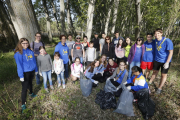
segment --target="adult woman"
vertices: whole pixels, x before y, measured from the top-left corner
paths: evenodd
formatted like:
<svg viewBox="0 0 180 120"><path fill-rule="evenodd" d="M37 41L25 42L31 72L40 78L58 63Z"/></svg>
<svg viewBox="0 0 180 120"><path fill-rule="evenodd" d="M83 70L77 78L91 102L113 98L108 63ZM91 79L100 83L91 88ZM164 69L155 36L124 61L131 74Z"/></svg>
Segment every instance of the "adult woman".
<svg viewBox="0 0 180 120"><path fill-rule="evenodd" d="M83 72L83 67L81 63L80 62L80 58L78 57L75 58L75 64L74 62L71 66L71 76L73 83L78 79L80 78L80 72Z"/></svg>
<svg viewBox="0 0 180 120"><path fill-rule="evenodd" d="M88 40L87 36L84 36L83 38L83 42L82 43L84 47L85 52L86 50L89 46L89 42L87 42L87 38Z"/></svg>
<svg viewBox="0 0 180 120"><path fill-rule="evenodd" d="M14 52L14 56L17 66L17 72L19 77L22 84L22 91L21 95L22 103L21 109L22 107L22 114L25 109L26 109L26 105L25 105L27 93L27 89L29 89L30 96L33 97L37 97L35 96L37 95L33 94L32 85L32 81L34 77L34 73L37 74L38 72L37 66L36 64L36 60L34 54L34 52L30 50L29 43L29 41L25 38L21 38L18 43L16 47Z"/></svg>
<svg viewBox="0 0 180 120"><path fill-rule="evenodd" d="M115 47L115 52L117 59L117 63L118 65L120 61L123 60L124 60L125 50L122 45L123 43L123 39L121 39L123 38L119 39L118 43Z"/></svg>
<svg viewBox="0 0 180 120"><path fill-rule="evenodd" d="M64 71L66 79L70 80L69 79L68 70L69 54L69 49L65 42L66 42L66 36L65 35L61 35L60 38L61 42L58 43L55 48L54 53L57 52L59 52L61 60L62 59L63 60L65 72Z"/></svg>
<svg viewBox="0 0 180 120"><path fill-rule="evenodd" d="M142 60L145 50L145 48L143 44L144 42L144 38L142 37L138 37L135 44L131 47L129 55L127 61L128 59L127 63L129 64L129 70L128 79L132 78L131 77L132 72L131 69L133 66L137 66L140 67L140 64Z"/></svg>
<svg viewBox="0 0 180 120"><path fill-rule="evenodd" d="M85 72L85 76L93 82L93 87L96 87L98 83L97 79L99 78L97 76L96 78L96 74L98 70L99 65L99 61L95 59L86 69Z"/></svg>
<svg viewBox="0 0 180 120"><path fill-rule="evenodd" d="M108 57L106 58L114 58L115 54L114 53L114 45L111 41L111 39L108 35L106 38L105 36L105 43L102 50L102 54L104 54Z"/></svg>

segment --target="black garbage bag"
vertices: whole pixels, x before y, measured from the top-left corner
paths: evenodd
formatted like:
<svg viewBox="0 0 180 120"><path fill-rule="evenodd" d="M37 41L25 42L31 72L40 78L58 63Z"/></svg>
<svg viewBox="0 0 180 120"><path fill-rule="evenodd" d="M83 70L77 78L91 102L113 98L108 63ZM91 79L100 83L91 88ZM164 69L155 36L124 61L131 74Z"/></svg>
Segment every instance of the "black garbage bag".
<svg viewBox="0 0 180 120"><path fill-rule="evenodd" d="M139 90L136 94L137 94L138 102L138 107L140 110L142 114L144 119L148 119L152 117L154 115L155 111L155 104L152 100L149 95L149 89L143 89Z"/></svg>
<svg viewBox="0 0 180 120"><path fill-rule="evenodd" d="M115 109L117 104L116 103L116 99L114 95L112 93L108 92L106 93L105 91L101 90L100 91L100 92L96 94L96 96L95 103L101 106L99 107L102 109L111 109L111 108Z"/></svg>

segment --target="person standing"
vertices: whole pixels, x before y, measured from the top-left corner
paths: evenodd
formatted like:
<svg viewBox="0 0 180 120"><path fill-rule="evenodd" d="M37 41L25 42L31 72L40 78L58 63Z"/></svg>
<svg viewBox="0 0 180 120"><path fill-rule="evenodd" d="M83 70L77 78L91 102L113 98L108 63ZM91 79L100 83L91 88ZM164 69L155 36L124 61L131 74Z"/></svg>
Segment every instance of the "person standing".
<svg viewBox="0 0 180 120"><path fill-rule="evenodd" d="M57 52L59 52L61 60L62 58L64 65L65 72L64 70L64 72L66 79L69 80L68 66L69 60L69 49L65 42L66 42L66 36L65 35L61 35L60 38L61 42L58 43L55 48L54 53Z"/></svg>
<svg viewBox="0 0 180 120"><path fill-rule="evenodd" d="M81 37L82 36L78 35L76 37L76 41L72 46L71 53L72 57L72 61L74 61L76 57L79 57L80 59L81 65L83 62L84 57L85 59L85 53L83 44L80 43Z"/></svg>
<svg viewBox="0 0 180 120"><path fill-rule="evenodd" d="M120 36L119 37L119 32L117 31L115 32L115 36L112 41L112 42L114 45L115 47L118 43L119 39L123 39L124 42L124 38Z"/></svg>
<svg viewBox="0 0 180 120"><path fill-rule="evenodd" d="M83 42L82 43L84 47L84 51L86 52L86 51L89 46L89 42L86 41L88 40L87 36L84 36L83 38Z"/></svg>
<svg viewBox="0 0 180 120"><path fill-rule="evenodd" d="M95 37L91 40L94 44L94 48L96 48L96 59L98 59L100 52L100 46L99 42L98 33L95 33L94 36Z"/></svg>
<svg viewBox="0 0 180 120"><path fill-rule="evenodd" d="M101 56L102 54L103 45L105 44L105 40L106 34L104 33L102 33L102 37L99 41L100 47L100 52Z"/></svg>
<svg viewBox="0 0 180 120"><path fill-rule="evenodd" d="M94 43L92 41L88 44L91 46L87 48L86 53L86 62L87 66L93 62L96 58L96 50L93 46Z"/></svg>
<svg viewBox="0 0 180 120"><path fill-rule="evenodd" d="M122 46L125 50L125 54L124 61L127 62L127 57L128 59L129 54L132 44L130 37L127 37L125 41L123 41L123 45Z"/></svg>
<svg viewBox="0 0 180 120"><path fill-rule="evenodd" d="M118 43L115 47L115 52L117 59L117 63L118 65L120 61L123 60L124 60L125 50L122 45L123 41L123 39L120 39Z"/></svg>
<svg viewBox="0 0 180 120"><path fill-rule="evenodd" d="M172 41L168 38L162 37L163 33L162 29L158 28L155 31L155 57L153 65L153 73L151 78L149 82L149 84L151 84L157 75L159 71L160 67L161 69L161 78L160 83L156 92L158 94L160 94L162 90L162 86L163 88L165 81L166 83L167 75L168 71L170 67L173 54L173 45Z"/></svg>
<svg viewBox="0 0 180 120"><path fill-rule="evenodd" d="M68 46L69 50L69 58L72 63L72 59L71 52L70 52L72 48L72 45L76 42L72 40L72 35L70 33L68 36L68 41L66 41L66 45Z"/></svg>
<svg viewBox="0 0 180 120"><path fill-rule="evenodd" d="M25 101L26 103L27 89L29 89L29 95L32 97L36 97L36 96L33 92L32 86L32 81L34 77L34 74L36 74L37 76L38 70L36 63L36 60L34 54L34 52L30 50L29 41L25 38L21 38L18 43L14 51L14 56L17 66L17 72L21 82L22 86L22 90L21 94L22 104L21 109L22 107L22 114L26 108Z"/></svg>
<svg viewBox="0 0 180 120"><path fill-rule="evenodd" d="M31 42L30 44L30 48L34 53L34 55L37 63L37 57L39 54L39 48L40 46L44 46L45 47L44 43L41 41L41 34L42 33L38 32L35 34L35 41ZM40 82L40 76L38 73L36 76L36 84L38 84L39 86Z"/></svg>

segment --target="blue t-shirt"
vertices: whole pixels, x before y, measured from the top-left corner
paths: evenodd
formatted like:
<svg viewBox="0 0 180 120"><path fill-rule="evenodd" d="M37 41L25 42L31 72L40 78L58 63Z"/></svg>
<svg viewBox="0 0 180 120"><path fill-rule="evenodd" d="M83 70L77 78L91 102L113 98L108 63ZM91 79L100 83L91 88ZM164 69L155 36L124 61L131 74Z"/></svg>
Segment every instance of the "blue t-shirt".
<svg viewBox="0 0 180 120"><path fill-rule="evenodd" d="M136 47L136 51L133 59L134 62L141 62L142 49L142 47Z"/></svg>
<svg viewBox="0 0 180 120"><path fill-rule="evenodd" d="M150 43L149 44L147 40L144 44L145 48L145 52L143 56L143 60L141 61L148 62L153 62L155 54L155 40L154 40Z"/></svg>
<svg viewBox="0 0 180 120"><path fill-rule="evenodd" d="M172 41L168 38L162 37L162 40L158 41L159 40L155 39L155 43L156 41L155 45L156 43L155 48L155 61L162 63L165 63L167 60L169 54L169 50L173 50L173 45ZM170 61L171 63L171 60Z"/></svg>

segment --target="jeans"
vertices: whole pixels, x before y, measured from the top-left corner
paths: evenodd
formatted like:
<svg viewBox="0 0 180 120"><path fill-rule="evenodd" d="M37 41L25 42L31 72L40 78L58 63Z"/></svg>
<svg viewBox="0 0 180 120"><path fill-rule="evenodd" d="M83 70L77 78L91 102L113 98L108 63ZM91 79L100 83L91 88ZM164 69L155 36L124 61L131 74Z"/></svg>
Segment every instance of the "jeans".
<svg viewBox="0 0 180 120"><path fill-rule="evenodd" d="M57 79L59 84L61 84L61 80L62 80L64 85L65 85L64 72L63 71L59 74L57 74Z"/></svg>
<svg viewBox="0 0 180 120"><path fill-rule="evenodd" d="M65 72L64 70L65 79L66 78L70 77L69 76L68 70L68 66L69 62L65 64L64 65Z"/></svg>
<svg viewBox="0 0 180 120"><path fill-rule="evenodd" d="M51 74L51 70L47 71L42 72L43 79L44 87L45 88L47 88L47 77L48 77L50 85L51 87L52 85L52 81Z"/></svg>
<svg viewBox="0 0 180 120"><path fill-rule="evenodd" d="M133 66L136 66L140 67L140 62L135 62L133 60L129 66L129 70L128 77L129 80L131 78L132 70L131 70Z"/></svg>
<svg viewBox="0 0 180 120"><path fill-rule="evenodd" d="M38 74L34 77L36 77L36 84L39 85L40 83L40 75Z"/></svg>

